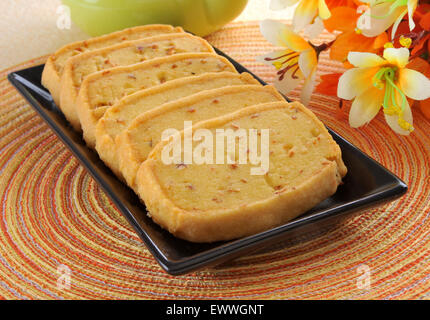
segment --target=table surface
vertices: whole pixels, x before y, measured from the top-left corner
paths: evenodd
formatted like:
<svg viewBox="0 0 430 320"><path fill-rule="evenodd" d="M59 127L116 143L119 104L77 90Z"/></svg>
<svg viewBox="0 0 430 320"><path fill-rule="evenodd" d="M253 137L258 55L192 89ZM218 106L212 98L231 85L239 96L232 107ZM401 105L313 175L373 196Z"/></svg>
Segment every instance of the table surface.
<svg viewBox="0 0 430 320"><path fill-rule="evenodd" d="M2 12L2 18L0 21L0 70L17 64L21 62L53 52L60 47L70 42L88 38L86 34L73 24L70 30L61 30L57 28L57 20L59 16L56 11L61 2L60 0L4 0L0 2L0 12ZM294 10L288 9L281 11L273 11L269 9L269 0L249 0L249 4L242 14L235 21L242 21L259 20L268 18L279 19L290 19Z"/></svg>
<svg viewBox="0 0 430 320"><path fill-rule="evenodd" d="M337 119L339 98L314 94L309 106L321 120L404 180L409 185L409 191L402 199L363 212L316 239L308 239L306 235L300 235L301 243L290 243L288 249L281 245L273 246L266 251L242 257L226 264L178 277L169 276L162 271L132 229L89 175L37 115L8 82L6 76L11 70L0 71L0 244L0 298L50 299L54 298L77 299L203 299L207 298L268 299L367 299L430 298L429 268L430 264L430 188L428 158L430 151L430 122L419 112L414 111L416 131L408 137L394 135L381 114L368 125L358 130L349 127L346 114ZM33 59L14 68L19 69L43 63L46 57L34 58L53 51L65 43L88 37L75 27L62 31L56 28L56 9L60 2L56 0L2 0L0 6L3 18L0 22L0 70L25 60ZM209 42L220 48L269 83L274 83L274 68L257 62L255 57L274 49L260 34L258 22L236 22L208 37ZM291 11L270 12L267 0L250 0L249 6L237 20L258 20L266 18L291 18ZM317 75L343 71L342 66L322 54ZM70 289L57 285L64 268L69 268L71 280ZM289 96L294 99L298 98L300 90L294 90ZM328 35L323 35L321 41L329 41Z"/></svg>

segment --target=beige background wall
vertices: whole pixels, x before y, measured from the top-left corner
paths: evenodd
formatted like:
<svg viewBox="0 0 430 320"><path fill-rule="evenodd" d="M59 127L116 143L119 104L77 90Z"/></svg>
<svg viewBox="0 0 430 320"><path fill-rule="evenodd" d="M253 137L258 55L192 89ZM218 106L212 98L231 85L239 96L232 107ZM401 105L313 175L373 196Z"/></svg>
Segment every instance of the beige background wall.
<svg viewBox="0 0 430 320"><path fill-rule="evenodd" d="M57 28L57 20L59 16L56 12L58 7L61 3L60 0L0 0L0 70L12 66L29 59L53 52L58 48L65 44L73 41L87 38L88 36L73 25L70 30L61 30ZM267 18L280 19L287 19L291 18L292 10L287 10L280 12L274 12L269 9L269 0L249 0L249 4L237 21L260 20Z"/></svg>

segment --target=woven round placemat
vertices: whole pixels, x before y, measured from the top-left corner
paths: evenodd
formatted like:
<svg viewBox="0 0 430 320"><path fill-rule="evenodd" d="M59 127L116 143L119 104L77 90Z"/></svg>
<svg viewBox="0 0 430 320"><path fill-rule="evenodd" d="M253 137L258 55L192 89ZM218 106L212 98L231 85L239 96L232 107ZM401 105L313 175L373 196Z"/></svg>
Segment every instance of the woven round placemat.
<svg viewBox="0 0 430 320"><path fill-rule="evenodd" d="M46 57L42 57L0 72L0 298L13 299L238 299L314 299L430 298L430 187L429 182L430 124L418 110L414 110L416 130L410 137L400 137L391 131L381 116L360 130L350 128L346 120L335 118L338 99L314 94L310 107L323 121L365 152L401 177L410 188L407 194L399 200L350 218L323 236L295 244L287 248L275 247L260 253L243 257L224 265L181 276L170 276L163 271L113 204L48 127L6 80L7 74L12 71L43 63ZM257 23L234 23L209 37L209 41L269 82L273 82L274 70L255 61L254 57L273 49L260 35ZM339 70L339 66L323 57L320 72L324 73Z"/></svg>

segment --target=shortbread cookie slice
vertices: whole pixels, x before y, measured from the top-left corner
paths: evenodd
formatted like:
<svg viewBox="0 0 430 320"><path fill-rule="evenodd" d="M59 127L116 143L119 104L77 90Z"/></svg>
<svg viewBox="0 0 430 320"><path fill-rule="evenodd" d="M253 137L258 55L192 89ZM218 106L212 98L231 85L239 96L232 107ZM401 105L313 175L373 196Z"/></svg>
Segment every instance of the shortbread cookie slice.
<svg viewBox="0 0 430 320"><path fill-rule="evenodd" d="M171 80L192 76L199 75L209 72L221 72L225 71L236 72L234 66L225 58L212 53L183 53L166 57L158 58L130 66L112 68L89 75L82 83L77 102L77 109L85 140L90 147L95 147L95 127L98 121L103 115L107 108L113 106L117 101L126 96L141 90L156 86Z"/></svg>
<svg viewBox="0 0 430 320"><path fill-rule="evenodd" d="M100 157L112 170L116 175L120 176L118 161L117 147L115 141L117 135L127 128L130 123L139 115L144 112L148 111L161 105L202 91L228 86L259 84L249 73L238 74L230 72L222 72L220 73L208 73L198 76L188 77L180 79L172 80L158 86L137 92L120 100L117 104L107 110L104 115L97 123L95 136L96 138L96 149Z"/></svg>
<svg viewBox="0 0 430 320"><path fill-rule="evenodd" d="M106 47L125 41L134 40L142 38L149 37L161 34L184 32L182 28L168 25L146 25L131 28L98 37L87 39L89 40L75 42L67 45L61 48L48 58L43 71L42 78L42 83L50 92L55 102L58 106L60 102L60 82L64 66L69 58L82 53L85 52Z"/></svg>
<svg viewBox="0 0 430 320"><path fill-rule="evenodd" d="M138 194L144 202L152 219L177 237L194 242L210 242L234 239L255 234L279 226L304 213L322 201L334 194L346 173L346 168L342 160L340 149L324 126L313 113L298 103L277 102L245 108L233 114L203 122L193 127L193 135L201 129L209 130L213 138L209 141L215 143L216 131L222 129L227 130L232 128L243 129L247 132L251 129L257 129L261 133L263 129L269 130L268 155L270 165L265 175L253 175L251 169L256 167L248 162L244 164L167 164L163 160L163 150L172 142L162 142L158 144L145 162L141 166L137 175L137 186ZM193 141L193 148L197 147L200 141ZM184 132L180 134L183 141Z"/></svg>
<svg viewBox="0 0 430 320"><path fill-rule="evenodd" d="M204 39L187 33L176 33L174 34L165 34L138 40L125 42L112 46L87 52L71 58L66 63L61 80L61 86L60 107L68 120L76 130L80 130L80 124L76 108L76 101L82 82L86 76L93 73L119 66L127 66L160 57L169 56L174 54L192 52L197 52L216 53L211 45Z"/></svg>
<svg viewBox="0 0 430 320"><path fill-rule="evenodd" d="M119 161L119 168L126 182L131 188L135 189L135 179L137 171L140 165L147 157L156 144L162 140L163 131L167 129L172 129L183 130L185 121L191 121L195 123L237 111L242 108L262 103L278 101L285 101L275 88L271 86L245 85L244 86L226 87L204 91L188 97L168 103L142 114L135 119L125 131L118 135L116 143L118 149Z"/></svg>

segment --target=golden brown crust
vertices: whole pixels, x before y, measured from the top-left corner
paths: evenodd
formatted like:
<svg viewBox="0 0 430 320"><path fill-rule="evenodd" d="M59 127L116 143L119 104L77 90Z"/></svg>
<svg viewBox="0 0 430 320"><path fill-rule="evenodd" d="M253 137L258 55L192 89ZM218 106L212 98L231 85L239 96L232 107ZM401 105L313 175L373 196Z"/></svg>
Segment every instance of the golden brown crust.
<svg viewBox="0 0 430 320"><path fill-rule="evenodd" d="M253 234L281 225L310 209L323 200L335 193L341 178L345 173L344 169L339 167L336 160L331 161L321 170L297 187L285 189L269 198L242 206L228 209L199 212L188 211L176 206L166 194L157 178L154 170L157 156L161 149L169 142L160 142L141 166L137 175L137 192L146 205L152 219L177 237L194 242L210 242L228 240ZM246 108L233 114L199 123L193 129L206 128L218 128L231 121L253 114L281 108L291 108L287 103L275 102ZM296 107L310 115L313 119L317 119L313 113L296 103ZM318 127L328 133L322 123L318 120Z"/></svg>
<svg viewBox="0 0 430 320"><path fill-rule="evenodd" d="M48 89L55 103L59 106L60 102L60 98L61 86L60 84L61 78L59 74L56 70L55 63L54 65L54 60L51 55L46 62L45 65L42 75L42 77L41 82L44 87Z"/></svg>
<svg viewBox="0 0 430 320"><path fill-rule="evenodd" d="M76 99L79 91L79 87L75 87L73 80L73 74L72 76L73 69L66 64L66 66L62 75L60 85L60 101L59 106L66 118L70 123L75 130L80 131L81 127L80 121L76 109ZM79 57L80 55L67 60L70 61Z"/></svg>
<svg viewBox="0 0 430 320"><path fill-rule="evenodd" d="M335 193L339 184L337 177L338 170L336 165L332 163L311 179L299 186L294 190L290 189L285 192L266 200L253 203L247 206L234 208L220 212L193 213L179 208L165 195L154 174L151 161L147 160L142 165L138 172L138 194L146 205L152 219L175 236L179 238L193 242L211 242L229 240L255 234L283 224L293 219L299 215L309 210L322 201Z"/></svg>

